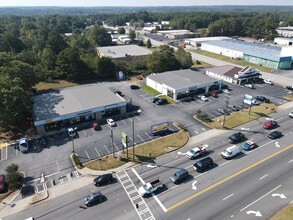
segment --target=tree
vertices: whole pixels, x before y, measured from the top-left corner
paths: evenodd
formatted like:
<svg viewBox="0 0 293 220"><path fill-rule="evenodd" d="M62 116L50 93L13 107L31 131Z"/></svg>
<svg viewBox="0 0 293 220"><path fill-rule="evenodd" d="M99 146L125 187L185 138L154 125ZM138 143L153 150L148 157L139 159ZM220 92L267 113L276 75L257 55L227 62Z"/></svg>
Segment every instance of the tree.
<svg viewBox="0 0 293 220"><path fill-rule="evenodd" d="M121 27L119 27L118 30L118 34L125 34L125 28Z"/></svg>
<svg viewBox="0 0 293 220"><path fill-rule="evenodd" d="M8 186L9 190L16 190L21 188L22 187L23 177L19 171L18 173L19 166L16 164L12 163L12 164L8 166L5 168L6 174L6 179L8 183Z"/></svg>
<svg viewBox="0 0 293 220"><path fill-rule="evenodd" d="M92 47L99 46L107 46L111 45L112 41L111 35L109 34L105 28L98 26L96 26L88 32L88 39L91 44Z"/></svg>
<svg viewBox="0 0 293 220"><path fill-rule="evenodd" d="M146 43L147 48L151 48L152 46L150 39L148 39Z"/></svg>
<svg viewBox="0 0 293 220"><path fill-rule="evenodd" d="M130 30L129 33L129 37L131 41L134 41L136 37L136 34L134 30Z"/></svg>
<svg viewBox="0 0 293 220"><path fill-rule="evenodd" d="M181 66L181 68L186 69L191 67L192 65L192 58L190 52L186 52L183 48L179 48L175 53L176 58L180 64Z"/></svg>
<svg viewBox="0 0 293 220"><path fill-rule="evenodd" d="M112 62L111 58L107 57L102 57L98 59L97 70L98 79L114 79L116 75L116 67L114 63Z"/></svg>

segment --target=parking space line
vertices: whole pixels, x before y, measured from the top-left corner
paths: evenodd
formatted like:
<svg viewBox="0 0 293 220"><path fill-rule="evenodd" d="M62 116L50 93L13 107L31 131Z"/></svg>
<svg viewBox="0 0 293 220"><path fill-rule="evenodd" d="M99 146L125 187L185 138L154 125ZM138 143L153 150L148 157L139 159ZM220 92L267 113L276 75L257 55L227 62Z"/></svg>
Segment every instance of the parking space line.
<svg viewBox="0 0 293 220"><path fill-rule="evenodd" d="M89 160L91 160L87 151L85 151L86 154Z"/></svg>
<svg viewBox="0 0 293 220"><path fill-rule="evenodd" d="M86 130L82 130L85 136L87 137L88 136L86 132L84 131Z"/></svg>
<svg viewBox="0 0 293 220"><path fill-rule="evenodd" d="M109 155L110 153L110 152L106 146L107 145L103 145L107 151L108 153Z"/></svg>
<svg viewBox="0 0 293 220"><path fill-rule="evenodd" d="M140 119L135 115L134 115L136 119L138 119L140 121L142 120Z"/></svg>
<svg viewBox="0 0 293 220"><path fill-rule="evenodd" d="M66 175L68 179L68 181L72 180L70 173L66 174Z"/></svg>
<svg viewBox="0 0 293 220"><path fill-rule="evenodd" d="M138 134L137 136L144 142L145 142L143 138L142 140L142 137Z"/></svg>
<svg viewBox="0 0 293 220"><path fill-rule="evenodd" d="M127 124L122 118L122 122L123 121L126 126Z"/></svg>
<svg viewBox="0 0 293 220"><path fill-rule="evenodd" d="M154 139L146 132L145 133L150 139Z"/></svg>
<svg viewBox="0 0 293 220"><path fill-rule="evenodd" d="M101 158L101 157L97 149L95 148L94 148L99 158Z"/></svg>
<svg viewBox="0 0 293 220"><path fill-rule="evenodd" d="M114 144L115 148L116 146L117 151L119 151L119 149L115 143Z"/></svg>

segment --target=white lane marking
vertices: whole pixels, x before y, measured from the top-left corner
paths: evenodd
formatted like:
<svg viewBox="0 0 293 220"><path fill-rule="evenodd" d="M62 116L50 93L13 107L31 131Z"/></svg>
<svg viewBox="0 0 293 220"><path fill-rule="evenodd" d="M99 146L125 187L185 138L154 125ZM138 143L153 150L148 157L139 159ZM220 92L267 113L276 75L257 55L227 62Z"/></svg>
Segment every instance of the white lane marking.
<svg viewBox="0 0 293 220"><path fill-rule="evenodd" d="M96 152L100 159L100 157L101 157L97 149L95 148L94 148Z"/></svg>
<svg viewBox="0 0 293 220"><path fill-rule="evenodd" d="M250 128L246 128L242 127L241 130L250 130Z"/></svg>
<svg viewBox="0 0 293 220"><path fill-rule="evenodd" d="M179 155L186 155L186 153L178 152L176 153Z"/></svg>
<svg viewBox="0 0 293 220"><path fill-rule="evenodd" d="M194 132L197 134L200 132L196 131Z"/></svg>
<svg viewBox="0 0 293 220"><path fill-rule="evenodd" d="M280 146L278 142L275 142L276 147L278 147L279 149Z"/></svg>
<svg viewBox="0 0 293 220"><path fill-rule="evenodd" d="M204 131L206 131L206 129L204 128L201 129Z"/></svg>
<svg viewBox="0 0 293 220"><path fill-rule="evenodd" d="M289 163L293 162L293 159L288 162Z"/></svg>
<svg viewBox="0 0 293 220"><path fill-rule="evenodd" d="M87 134L84 129L83 132L87 138Z"/></svg>
<svg viewBox="0 0 293 220"><path fill-rule="evenodd" d="M135 118L139 120L140 121L142 120L140 119L135 115Z"/></svg>
<svg viewBox="0 0 293 220"><path fill-rule="evenodd" d="M107 150L108 154L110 154L110 152L106 146L107 145L103 145L106 150Z"/></svg>
<svg viewBox="0 0 293 220"><path fill-rule="evenodd" d="M262 215L259 210L257 211L250 210L250 211L245 212L249 215L250 214L255 214L256 217L261 217Z"/></svg>
<svg viewBox="0 0 293 220"><path fill-rule="evenodd" d="M116 146L117 151L119 151L119 149L115 143L114 144L115 148Z"/></svg>
<svg viewBox="0 0 293 220"><path fill-rule="evenodd" d="M223 197L223 201L229 198L235 194L230 194L230 195L224 198Z"/></svg>
<svg viewBox="0 0 293 220"><path fill-rule="evenodd" d="M265 175L259 178L259 180L260 180L268 176L268 174Z"/></svg>
<svg viewBox="0 0 293 220"><path fill-rule="evenodd" d="M197 189L197 186L195 185L197 182L198 181L194 181L192 184L192 189L195 190Z"/></svg>
<svg viewBox="0 0 293 220"><path fill-rule="evenodd" d="M150 139L154 139L146 132L145 133Z"/></svg>
<svg viewBox="0 0 293 220"><path fill-rule="evenodd" d="M89 160L91 160L87 151L85 151L86 154Z"/></svg>
<svg viewBox="0 0 293 220"><path fill-rule="evenodd" d="M283 185L280 185L278 186L264 195L259 198L245 207L240 210L240 212L241 212L246 209L260 200L266 196L274 191L282 186Z"/></svg>
<svg viewBox="0 0 293 220"><path fill-rule="evenodd" d="M133 172L142 183L144 186L145 182L142 178L137 172L134 168L131 169Z"/></svg>
<svg viewBox="0 0 293 220"><path fill-rule="evenodd" d="M122 118L122 122L123 121L126 126L127 124Z"/></svg>
<svg viewBox="0 0 293 220"><path fill-rule="evenodd" d="M286 196L283 194L272 194L273 197L276 197L277 196L281 198L282 199L286 199Z"/></svg>
<svg viewBox="0 0 293 220"><path fill-rule="evenodd" d="M145 142L144 139L143 140L139 134L137 136L144 142Z"/></svg>
<svg viewBox="0 0 293 220"><path fill-rule="evenodd" d="M153 198L154 198L163 210L165 212L167 212L167 209L165 207L157 197L156 194L155 196L153 192L152 194Z"/></svg>

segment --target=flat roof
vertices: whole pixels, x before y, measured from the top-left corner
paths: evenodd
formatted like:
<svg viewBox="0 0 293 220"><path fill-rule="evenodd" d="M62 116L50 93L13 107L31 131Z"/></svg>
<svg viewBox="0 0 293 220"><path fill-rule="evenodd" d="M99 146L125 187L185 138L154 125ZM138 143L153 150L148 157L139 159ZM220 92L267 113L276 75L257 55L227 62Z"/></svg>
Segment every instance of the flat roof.
<svg viewBox="0 0 293 220"><path fill-rule="evenodd" d="M245 54L270 60L279 61L282 56L281 55L280 56L282 47L271 46L262 44L246 42L241 40L223 40L219 41L211 41L203 43L206 44L229 49L236 51L240 51L244 53Z"/></svg>
<svg viewBox="0 0 293 220"><path fill-rule="evenodd" d="M190 69L186 69L184 70L168 71L166 72L149 75L147 77L161 84L165 84L170 87L174 89L180 89L188 87L195 86L208 83L212 83L216 81L219 81L209 77L202 72L200 71L195 71Z"/></svg>
<svg viewBox="0 0 293 220"><path fill-rule="evenodd" d="M195 38L191 38L185 39L185 41L200 42L198 43L202 42L205 42L218 40L222 40L231 39L231 38L224 36L217 36L215 37L207 37Z"/></svg>
<svg viewBox="0 0 293 220"><path fill-rule="evenodd" d="M74 113L81 112L87 110L94 109L100 107L112 105L117 103L126 102L123 98L117 95L112 91L111 91L107 85L98 83L99 84L91 84L60 89L53 92L38 95L33 97L32 99L34 103L33 107L34 113L34 121L50 119Z"/></svg>
<svg viewBox="0 0 293 220"><path fill-rule="evenodd" d="M113 58L119 58L126 57L126 53L129 56L142 56L147 55L152 53L151 51L145 48L141 47L137 45L122 45L120 46L113 46L101 47L97 47L98 52L103 56L107 56Z"/></svg>

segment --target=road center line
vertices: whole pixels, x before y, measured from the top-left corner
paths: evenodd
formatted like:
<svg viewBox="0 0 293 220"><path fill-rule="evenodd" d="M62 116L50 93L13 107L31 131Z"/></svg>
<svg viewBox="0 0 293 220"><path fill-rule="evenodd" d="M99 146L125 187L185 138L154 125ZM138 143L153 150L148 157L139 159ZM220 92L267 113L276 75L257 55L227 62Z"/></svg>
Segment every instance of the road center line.
<svg viewBox="0 0 293 220"><path fill-rule="evenodd" d="M263 176L258 179L260 180L266 177L267 176L269 175L267 174Z"/></svg>
<svg viewBox="0 0 293 220"><path fill-rule="evenodd" d="M245 207L239 211L241 211L241 212L247 208L254 204L263 198L277 189L281 187L281 185L278 186L264 195L256 200Z"/></svg>
<svg viewBox="0 0 293 220"><path fill-rule="evenodd" d="M218 186L232 179L233 178L238 176L246 171L247 171L264 162L286 151L292 148L293 148L293 145L290 145L285 148L263 159L245 168L235 173L216 183L194 194L188 197L173 205L166 209L169 211L170 211L183 204L201 195Z"/></svg>
<svg viewBox="0 0 293 220"><path fill-rule="evenodd" d="M293 162L293 159L288 162L289 163Z"/></svg>
<svg viewBox="0 0 293 220"><path fill-rule="evenodd" d="M222 199L225 200L229 198L235 194L230 194L230 195Z"/></svg>

